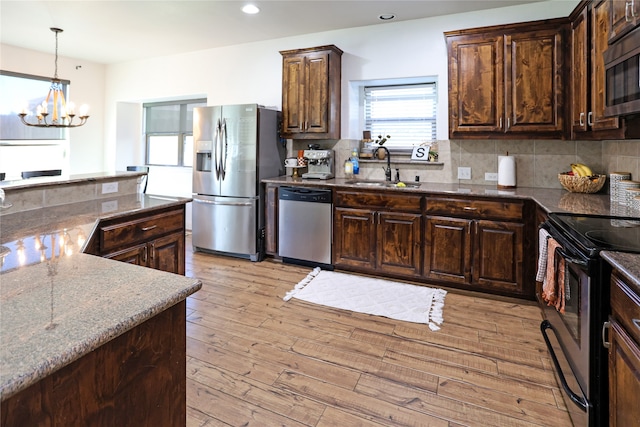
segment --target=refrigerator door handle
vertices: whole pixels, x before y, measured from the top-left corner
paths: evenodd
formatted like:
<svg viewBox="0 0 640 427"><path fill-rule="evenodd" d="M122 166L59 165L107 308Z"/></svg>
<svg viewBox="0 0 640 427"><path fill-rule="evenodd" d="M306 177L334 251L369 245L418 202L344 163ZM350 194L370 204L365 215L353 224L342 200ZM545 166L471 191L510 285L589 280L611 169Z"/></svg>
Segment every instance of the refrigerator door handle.
<svg viewBox="0 0 640 427"><path fill-rule="evenodd" d="M221 146L221 151L220 178L222 180L224 180L226 175L226 168L228 148L227 130L227 126L226 119L223 118L221 124L221 136L220 140Z"/></svg>
<svg viewBox="0 0 640 427"><path fill-rule="evenodd" d="M201 199L193 198L192 199L194 202L199 203L213 205L235 206L250 206L253 204L251 201L245 202L239 202L217 201L205 200Z"/></svg>
<svg viewBox="0 0 640 427"><path fill-rule="evenodd" d="M216 179L220 178L220 160L219 149L220 151L221 123L219 117L216 124L213 144L214 144L213 150L214 152L214 159L216 175Z"/></svg>

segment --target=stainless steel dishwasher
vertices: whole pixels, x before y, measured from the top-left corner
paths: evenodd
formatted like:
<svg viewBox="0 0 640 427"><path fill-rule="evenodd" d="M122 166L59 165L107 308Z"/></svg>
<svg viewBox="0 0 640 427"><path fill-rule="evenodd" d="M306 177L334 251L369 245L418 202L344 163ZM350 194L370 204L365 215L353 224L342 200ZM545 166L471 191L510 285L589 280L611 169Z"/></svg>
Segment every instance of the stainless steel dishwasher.
<svg viewBox="0 0 640 427"><path fill-rule="evenodd" d="M279 256L286 262L332 269L332 195L331 190L300 187L279 187L279 209L278 238Z"/></svg>

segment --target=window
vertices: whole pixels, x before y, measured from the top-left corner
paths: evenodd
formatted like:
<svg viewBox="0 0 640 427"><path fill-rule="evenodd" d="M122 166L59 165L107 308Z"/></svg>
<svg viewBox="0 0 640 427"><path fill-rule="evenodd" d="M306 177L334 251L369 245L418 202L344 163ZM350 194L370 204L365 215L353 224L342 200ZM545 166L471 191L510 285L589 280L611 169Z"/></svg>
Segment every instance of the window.
<svg viewBox="0 0 640 427"><path fill-rule="evenodd" d="M41 128L25 126L17 115L25 108L29 113L25 119L31 122L36 122L35 113L37 106L41 104L46 97L51 85L51 78L35 76L5 71L0 71L0 116L0 140L64 140L67 134L66 129L58 128ZM61 80L65 97L68 100L69 80ZM53 111L53 99L50 99L49 111Z"/></svg>
<svg viewBox="0 0 640 427"><path fill-rule="evenodd" d="M146 152L146 163L152 165L179 166L192 167L193 161L193 108L206 106L206 100L193 100L144 104L145 118Z"/></svg>
<svg viewBox="0 0 640 427"><path fill-rule="evenodd" d="M371 131L372 139L376 139L378 135L390 135L391 137L385 144L386 148L398 150L406 150L422 143L436 140L436 125L437 93L436 82L426 82L428 83L404 84L390 84L375 86L364 86L364 129Z"/></svg>

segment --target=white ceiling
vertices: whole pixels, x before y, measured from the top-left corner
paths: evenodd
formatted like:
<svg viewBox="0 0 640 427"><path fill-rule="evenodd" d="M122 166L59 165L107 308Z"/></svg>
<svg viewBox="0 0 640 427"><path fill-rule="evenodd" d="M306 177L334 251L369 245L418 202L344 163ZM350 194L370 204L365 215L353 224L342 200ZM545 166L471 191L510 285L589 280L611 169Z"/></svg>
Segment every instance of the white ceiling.
<svg viewBox="0 0 640 427"><path fill-rule="evenodd" d="M543 0L425 0L421 1L367 0L339 1L317 0L231 0L169 1L146 0L138 1L106 0L62 1L0 0L0 41L4 44L50 53L55 49L55 37L50 27L62 28L64 32L59 35L59 55L101 63L115 63L143 58L168 55L258 41L347 28L381 24L378 15L391 12L396 15L394 22L537 2ZM241 12L241 6L252 2L262 10L258 15L247 15Z"/></svg>

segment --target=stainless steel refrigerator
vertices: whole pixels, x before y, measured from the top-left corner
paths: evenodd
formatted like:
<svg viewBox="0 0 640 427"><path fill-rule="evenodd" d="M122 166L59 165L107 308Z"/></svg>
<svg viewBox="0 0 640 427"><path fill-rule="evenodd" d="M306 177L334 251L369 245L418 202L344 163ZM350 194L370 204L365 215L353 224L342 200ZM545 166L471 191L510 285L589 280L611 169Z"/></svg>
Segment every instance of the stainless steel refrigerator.
<svg viewBox="0 0 640 427"><path fill-rule="evenodd" d="M192 222L192 241L194 250L218 252L260 261L264 254L264 197L261 179L284 175L285 146L281 143L278 133L279 112L261 107L255 104L194 108L193 126L194 146Z"/></svg>

